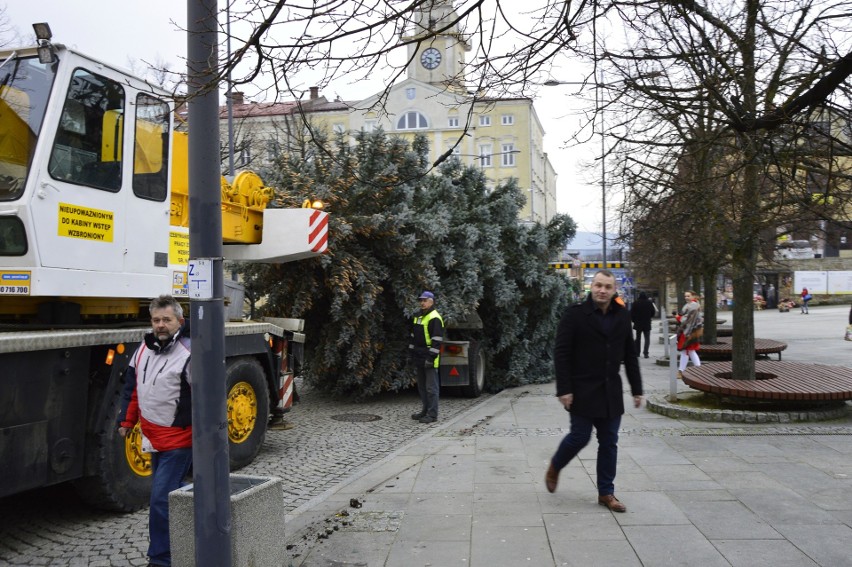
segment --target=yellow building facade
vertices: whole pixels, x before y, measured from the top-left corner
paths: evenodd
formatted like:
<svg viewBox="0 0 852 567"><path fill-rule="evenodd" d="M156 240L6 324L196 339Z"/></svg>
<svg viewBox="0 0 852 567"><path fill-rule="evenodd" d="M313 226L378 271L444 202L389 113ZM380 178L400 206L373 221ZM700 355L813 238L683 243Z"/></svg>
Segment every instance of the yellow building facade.
<svg viewBox="0 0 852 567"><path fill-rule="evenodd" d="M434 162L449 152L467 165L481 168L491 188L513 177L526 195L526 203L519 215L519 221L546 223L556 214L556 174L543 145L545 132L530 98L497 98L469 92L464 87L464 55L469 49L465 40L454 26L433 39L417 41L427 30L444 27L441 21L455 19L452 2L436 0L427 11L421 12L401 39L407 43L409 62L406 78L388 89L362 100L348 101L327 101L315 88L298 113L293 103L280 103L277 114L274 105L266 105L262 112L252 112L251 105L236 104L234 113L240 125L236 130L251 136L251 144L236 144L255 159L256 168L274 156L274 149L291 147L286 141L287 133L299 129L294 126L303 115L313 127L332 133L349 135L352 139L361 131L371 132L380 128L389 135L412 139L416 135L422 135L429 141L430 161Z"/></svg>

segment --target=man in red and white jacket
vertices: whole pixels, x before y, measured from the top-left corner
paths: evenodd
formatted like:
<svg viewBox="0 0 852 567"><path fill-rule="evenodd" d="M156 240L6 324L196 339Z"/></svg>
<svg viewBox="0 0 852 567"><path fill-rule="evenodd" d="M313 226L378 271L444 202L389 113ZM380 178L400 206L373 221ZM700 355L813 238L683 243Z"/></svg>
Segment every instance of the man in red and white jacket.
<svg viewBox="0 0 852 567"><path fill-rule="evenodd" d="M134 354L126 372L118 432L123 438L139 421L143 437L142 450L151 454L153 478L149 515L149 566L171 566L168 514L168 494L181 486L191 466L192 453L190 350L189 338L183 336L184 324L183 310L178 302L168 294L153 300L150 306L152 332L146 334L142 343Z"/></svg>

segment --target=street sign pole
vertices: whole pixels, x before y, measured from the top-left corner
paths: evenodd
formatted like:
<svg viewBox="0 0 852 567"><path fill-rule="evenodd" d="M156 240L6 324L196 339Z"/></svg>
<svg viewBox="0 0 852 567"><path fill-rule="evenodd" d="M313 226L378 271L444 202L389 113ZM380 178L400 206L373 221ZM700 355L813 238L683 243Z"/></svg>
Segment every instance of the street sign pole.
<svg viewBox="0 0 852 567"><path fill-rule="evenodd" d="M227 431L224 352L224 294L221 213L221 179L219 153L219 102L216 76L218 71L217 0L187 0L187 57L189 146L190 263L188 277L190 299L193 442L193 476L195 547L195 566L232 567L229 460Z"/></svg>

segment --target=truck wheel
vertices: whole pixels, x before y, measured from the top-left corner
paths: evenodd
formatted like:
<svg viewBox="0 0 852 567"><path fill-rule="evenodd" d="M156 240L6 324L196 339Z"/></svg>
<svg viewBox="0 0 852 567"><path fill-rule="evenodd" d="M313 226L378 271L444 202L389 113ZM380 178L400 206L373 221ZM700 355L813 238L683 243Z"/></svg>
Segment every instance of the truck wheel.
<svg viewBox="0 0 852 567"><path fill-rule="evenodd" d="M118 434L116 422L120 409L120 395L118 391L113 393L111 405L90 449L95 451L95 474L74 481L74 488L84 501L94 507L112 511L131 512L139 509L148 504L151 488L151 475L150 456L141 452L141 434L138 424L125 439Z"/></svg>
<svg viewBox="0 0 852 567"><path fill-rule="evenodd" d="M470 384L463 388L463 392L466 397L473 398L479 397L484 389L485 381L485 358L480 348L479 343L471 340L468 353L469 372Z"/></svg>
<svg viewBox="0 0 852 567"><path fill-rule="evenodd" d="M264 372L258 361L250 357L240 357L228 361L226 369L227 414L230 461L230 466L233 471L251 463L259 452L264 440L269 416L269 393Z"/></svg>

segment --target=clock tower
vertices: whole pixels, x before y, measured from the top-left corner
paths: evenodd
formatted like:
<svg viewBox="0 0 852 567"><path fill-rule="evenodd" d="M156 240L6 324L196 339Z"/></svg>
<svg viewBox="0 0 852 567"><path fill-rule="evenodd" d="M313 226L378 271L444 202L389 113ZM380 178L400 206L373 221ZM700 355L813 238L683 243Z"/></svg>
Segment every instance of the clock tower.
<svg viewBox="0 0 852 567"><path fill-rule="evenodd" d="M407 43L409 63L407 73L408 77L419 81L455 91L465 92L463 74L465 53L471 50L470 46L461 34L457 23L453 23L458 17L452 5L452 0L432 0L424 3L403 35L402 40ZM443 30L432 38L428 36L438 30Z"/></svg>

